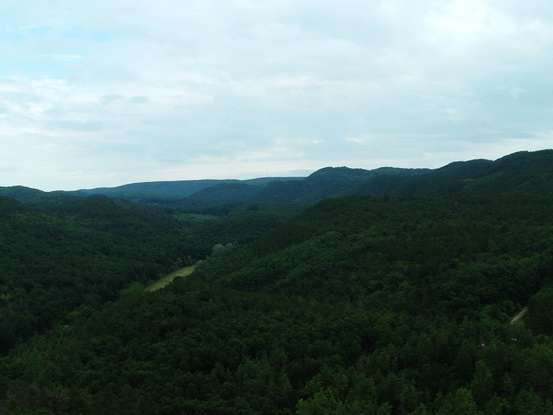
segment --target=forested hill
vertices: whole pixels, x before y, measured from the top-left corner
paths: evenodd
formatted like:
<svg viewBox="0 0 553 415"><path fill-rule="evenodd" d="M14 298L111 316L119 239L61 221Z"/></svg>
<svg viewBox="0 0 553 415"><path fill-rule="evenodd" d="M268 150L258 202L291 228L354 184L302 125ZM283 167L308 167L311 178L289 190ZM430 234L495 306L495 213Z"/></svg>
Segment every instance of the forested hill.
<svg viewBox="0 0 553 415"><path fill-rule="evenodd" d="M79 198L56 209L56 215L49 215L38 211L13 199L0 196L0 354L30 336L43 332L77 308L96 308L107 302L118 298L120 292L133 282L146 283L172 268L184 241L174 219L162 214L155 215L147 214L129 204L123 204L104 197Z"/></svg>
<svg viewBox="0 0 553 415"><path fill-rule="evenodd" d="M553 414L553 317L550 310L553 299L553 192L522 192L504 191L403 198L359 196L324 200L249 244L219 246L210 257L196 264L196 273L153 293L139 293L87 315L76 313L63 325L16 348L0 361L0 410L8 414L170 414L181 413L232 414L392 414L433 415L468 414L472 415ZM528 306L528 315L512 325L512 318Z"/></svg>
<svg viewBox="0 0 553 415"><path fill-rule="evenodd" d="M383 175L367 181L348 193L353 194L385 195L408 196L424 196L448 193L461 193L507 191L531 192L536 191L553 191L553 150L543 150L534 152L519 152L506 156L494 161L486 160L473 160L465 162L454 162L420 177L400 177L388 175Z"/></svg>
<svg viewBox="0 0 553 415"><path fill-rule="evenodd" d="M164 182L135 183L112 188L102 188L83 190L68 193L79 195L103 194L112 197L122 198L140 203L152 203L165 204L172 203L179 199L214 201L277 202L311 204L328 197L335 197L345 195L348 191L369 179L383 175L396 176L407 176L420 175L430 171L425 169L378 168L373 170L355 169L344 167L328 167L319 170L305 178L289 177L271 177L246 180L199 180Z"/></svg>
<svg viewBox="0 0 553 415"><path fill-rule="evenodd" d="M353 169L345 167L336 167L338 168L327 167L317 171L301 181L283 182L277 182L269 183L254 199L260 201L283 202L293 202L305 204L313 204L326 198L343 196L348 194L359 185L367 181L384 175L388 177L415 177L423 175L431 170L425 169L405 169L384 167L372 170L357 169Z"/></svg>
<svg viewBox="0 0 553 415"><path fill-rule="evenodd" d="M125 295L129 288L147 285L179 267L191 265L210 254L215 245L243 244L251 241L298 213L297 207L265 205L223 207L221 216L170 214L156 207L138 205L101 195L78 197L56 192L49 193L23 187L3 188L12 198L0 196L0 355L26 339L64 321L73 312L96 309Z"/></svg>
<svg viewBox="0 0 553 415"><path fill-rule="evenodd" d="M356 169L344 167L329 167L318 170L306 178L283 177L242 180L194 180L136 183L110 188L88 189L65 193L82 196L100 194L146 204L172 205L185 210L193 210L203 201L208 202L202 207L213 206L209 202L216 201L256 202L265 203L270 202L312 204L329 197L340 197L350 195L426 196L447 193L505 191L551 191L553 180L553 149L534 152L518 152L496 160L474 160L463 162L454 162L437 169L409 169L385 167L372 170ZM26 201L41 196L39 190L18 186L9 188L0 188L0 194Z"/></svg>
<svg viewBox="0 0 553 415"><path fill-rule="evenodd" d="M176 414L245 414L508 415L553 413L553 206L551 150L532 153L517 153L495 161L457 162L417 177L404 178L395 171L366 179L365 172L341 168L324 170L303 180L339 183L341 174L360 185L376 180L381 189L394 185L388 196L360 195L325 199L298 213L298 205L211 201L210 210L222 205L220 216L189 214L155 206L138 205L104 196L81 197L16 188L8 189L16 199L0 197L0 409L1 415ZM195 273L153 293L143 291L144 284L173 269L195 263ZM516 323L513 318L526 308L528 312Z"/></svg>
<svg viewBox="0 0 553 415"><path fill-rule="evenodd" d="M474 160L463 162L454 162L438 169L418 169L380 168L372 170L354 169L343 167L321 169L305 178L269 178L249 180L193 181L141 183L118 187L80 191L87 193L100 193L141 202L160 202L182 198L197 200L218 201L226 200L264 202L292 202L306 204L312 204L327 198L358 194L375 195L420 196L444 193L504 191L551 191L553 180L553 149L534 152L517 152L494 161L488 160Z"/></svg>
<svg viewBox="0 0 553 415"><path fill-rule="evenodd" d="M39 197L44 194L41 190L30 188L23 186L13 186L9 187L0 187L0 196L4 196L22 201L27 201L35 199Z"/></svg>
<svg viewBox="0 0 553 415"><path fill-rule="evenodd" d="M261 178L245 180L224 179L220 180L211 179L199 180L166 181L154 182L135 183L109 188L84 189L69 193L80 195L86 195L101 194L117 198L121 198L134 201L139 201L151 199L176 199L188 197L203 190L217 186L231 185L240 186L244 186L255 189L268 183L273 182L285 181L299 179L294 177L270 177L266 178Z"/></svg>

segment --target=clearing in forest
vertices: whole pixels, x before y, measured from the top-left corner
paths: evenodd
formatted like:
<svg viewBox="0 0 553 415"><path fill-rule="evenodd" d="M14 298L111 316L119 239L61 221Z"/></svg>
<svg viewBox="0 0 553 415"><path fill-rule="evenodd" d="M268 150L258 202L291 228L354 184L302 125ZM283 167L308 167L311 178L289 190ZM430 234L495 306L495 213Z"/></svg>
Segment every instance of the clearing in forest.
<svg viewBox="0 0 553 415"><path fill-rule="evenodd" d="M512 325L521 319L528 311L528 307L525 307L512 319L510 324Z"/></svg>
<svg viewBox="0 0 553 415"><path fill-rule="evenodd" d="M145 291L151 292L159 289L164 287L178 277L185 277L191 274L196 266L188 266L190 267L185 267L178 270L162 278L156 282L146 288Z"/></svg>

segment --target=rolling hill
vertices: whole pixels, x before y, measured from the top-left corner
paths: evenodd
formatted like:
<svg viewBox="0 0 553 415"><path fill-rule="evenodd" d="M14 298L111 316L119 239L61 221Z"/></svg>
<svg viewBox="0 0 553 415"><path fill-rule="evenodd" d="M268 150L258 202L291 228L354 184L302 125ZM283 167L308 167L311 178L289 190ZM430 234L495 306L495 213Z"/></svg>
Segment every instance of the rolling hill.
<svg viewBox="0 0 553 415"><path fill-rule="evenodd" d="M290 177L277 177L273 178L261 178L245 180L237 180L233 179L217 180L213 179L197 180L167 181L135 183L109 188L82 189L71 193L83 195L101 194L117 198L121 198L136 201L147 199L157 199L161 198L170 199L176 199L188 197L209 188L227 185L248 186L255 188L263 186L274 181L281 181L296 180L296 178Z"/></svg>
<svg viewBox="0 0 553 415"><path fill-rule="evenodd" d="M0 299L7 314L0 323L10 323L24 304L44 306L60 290L70 288L81 271L66 259L47 279L37 278L43 271L22 254L30 252L32 258L47 258L51 248L114 252L115 262L127 243L139 243L137 259L153 265L194 248L189 239L172 252L162 242L188 235L213 241L213 235L227 237L251 226L241 243L217 244L208 256L195 264L195 273L154 292L138 292L89 309L77 308L51 330L22 342L0 358L0 412L12 415L37 414L73 415L106 413L167 415L177 413L242 414L512 415L553 413L553 322L550 311L553 300L553 152L516 153L494 161L480 160L458 162L411 177L393 171L368 177L366 172L343 168L325 169L299 181L269 183L264 186L284 186L276 197L312 205L285 220L262 202L248 201L226 216L200 221L192 234L156 210L103 196L73 199L66 214L58 205L70 202L59 198L55 216L36 211L33 203L0 197L4 246L11 242L22 225L21 250L11 247L2 263L7 270L0 274ZM145 239L157 220L161 221L159 241ZM324 195L351 191L372 193L315 200ZM62 274L57 290L43 284ZM16 278L28 266L33 270L25 279ZM513 325L512 319L527 307L529 311ZM33 312L24 326L33 331ZM27 244L41 246L37 251L26 251ZM114 242L103 246L106 232Z"/></svg>
<svg viewBox="0 0 553 415"><path fill-rule="evenodd" d="M348 193L353 194L412 196L427 196L448 193L464 193L500 191L504 192L515 191L521 192L530 191L553 191L553 150L544 150L533 152L518 152L493 161L487 160L473 160L465 162L453 162L441 168L435 169L420 177L393 177L386 174L365 182Z"/></svg>
<svg viewBox="0 0 553 415"><path fill-rule="evenodd" d="M396 177L422 175L431 170L421 169L379 168L374 170L354 169L344 167L327 167L317 171L305 178L284 177L270 178L261 178L245 180L201 180L136 183L110 188L85 189L68 193L78 195L102 194L112 197L125 199L139 203L156 203L165 204L183 199L207 201L235 201L267 203L274 202L312 204L327 197L337 197L347 194L351 189L372 178L383 175Z"/></svg>

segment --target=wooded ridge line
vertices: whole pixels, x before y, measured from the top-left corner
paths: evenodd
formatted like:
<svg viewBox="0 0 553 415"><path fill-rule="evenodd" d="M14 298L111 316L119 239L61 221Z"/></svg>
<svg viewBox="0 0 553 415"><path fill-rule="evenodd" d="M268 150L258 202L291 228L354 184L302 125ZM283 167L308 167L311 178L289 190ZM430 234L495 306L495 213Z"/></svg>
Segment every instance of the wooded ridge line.
<svg viewBox="0 0 553 415"><path fill-rule="evenodd" d="M231 183L213 186L202 198L163 196L133 199L41 191L20 187L0 188L0 299L0 414L14 415L171 414L179 413L236 414L516 415L553 413L553 186L553 151L515 153L494 161L480 160L454 163L432 171L404 175L394 171L367 178L365 172L344 168L326 168L305 179L256 184L257 193ZM263 200L259 195L271 188L272 200ZM187 274L156 290L174 276Z"/></svg>

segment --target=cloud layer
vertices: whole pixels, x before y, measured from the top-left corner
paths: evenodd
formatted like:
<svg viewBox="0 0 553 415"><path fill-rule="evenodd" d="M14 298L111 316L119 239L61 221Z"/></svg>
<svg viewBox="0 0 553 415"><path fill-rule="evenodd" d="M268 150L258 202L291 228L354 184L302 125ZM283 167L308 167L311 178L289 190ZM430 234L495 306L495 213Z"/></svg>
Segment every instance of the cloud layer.
<svg viewBox="0 0 553 415"><path fill-rule="evenodd" d="M139 181L290 175L331 165L371 168L387 165L407 167L437 167L452 161L479 157L496 158L514 151L553 148L553 12L548 2L538 0L522 3L513 0L409 1L317 0L214 1L138 0L28 1L24 3L9 0L0 13L0 136L0 185L22 184L47 190L107 186Z"/></svg>

